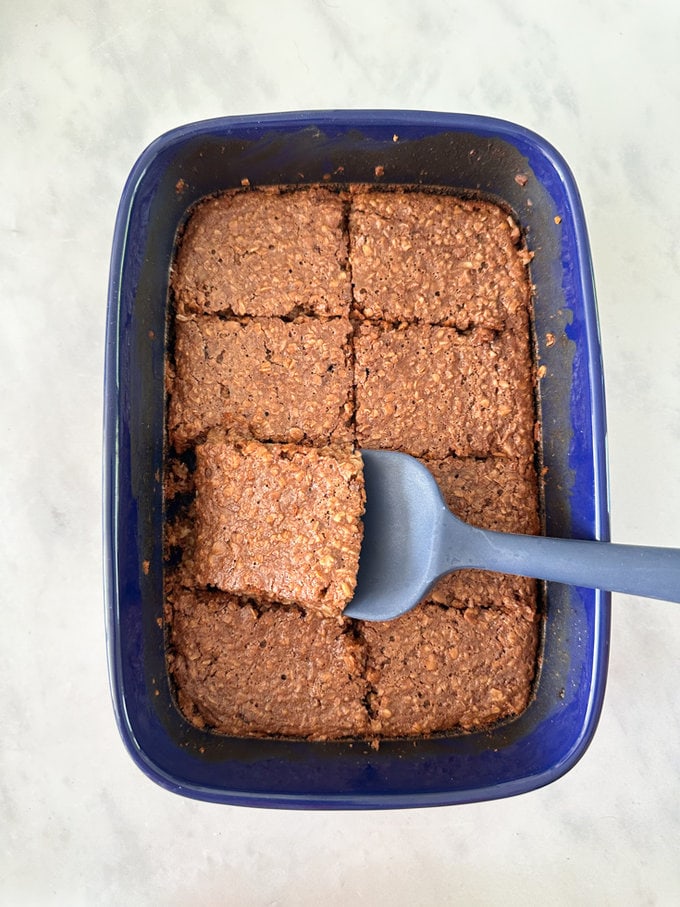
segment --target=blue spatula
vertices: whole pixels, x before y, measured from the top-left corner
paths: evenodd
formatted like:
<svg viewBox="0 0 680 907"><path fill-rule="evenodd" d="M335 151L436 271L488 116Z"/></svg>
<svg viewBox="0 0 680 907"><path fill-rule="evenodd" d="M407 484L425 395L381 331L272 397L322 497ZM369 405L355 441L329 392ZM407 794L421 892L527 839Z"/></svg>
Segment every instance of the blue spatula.
<svg viewBox="0 0 680 907"><path fill-rule="evenodd" d="M473 527L455 517L446 506L434 477L417 459L398 452L366 450L362 452L367 499L357 586L352 600L344 610L345 616L365 620L382 621L397 617L415 606L442 576L460 568L476 568L672 601L680 603L680 550L615 544L605 542L500 533Z"/></svg>

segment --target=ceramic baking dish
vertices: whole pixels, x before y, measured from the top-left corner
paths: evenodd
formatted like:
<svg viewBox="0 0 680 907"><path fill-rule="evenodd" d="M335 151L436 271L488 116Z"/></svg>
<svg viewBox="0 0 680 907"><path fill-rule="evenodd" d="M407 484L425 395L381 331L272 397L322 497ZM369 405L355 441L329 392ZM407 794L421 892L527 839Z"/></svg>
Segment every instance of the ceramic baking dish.
<svg viewBox="0 0 680 907"><path fill-rule="evenodd" d="M533 699L521 717L484 732L404 741L384 741L376 751L367 742L320 742L226 738L197 729L183 718L175 704L165 666L163 619L162 480L164 445L164 349L169 272L176 232L191 205L203 196L248 182L252 185L336 182L382 182L443 186L496 199L513 210L535 255L530 269L535 287L535 336L539 365L546 533L554 536L608 539L604 400L595 297L584 215L574 179L561 156L544 139L516 125L483 117L407 111L325 111L224 118L182 126L160 137L141 154L124 187L115 227L109 287L105 377L104 539L108 657L113 703L123 741L139 767L165 788L195 798L225 803L300 808L382 808L462 803L519 794L556 780L579 760L595 731L604 692L609 636L609 600L606 593L554 584L547 585L541 663Z"/></svg>

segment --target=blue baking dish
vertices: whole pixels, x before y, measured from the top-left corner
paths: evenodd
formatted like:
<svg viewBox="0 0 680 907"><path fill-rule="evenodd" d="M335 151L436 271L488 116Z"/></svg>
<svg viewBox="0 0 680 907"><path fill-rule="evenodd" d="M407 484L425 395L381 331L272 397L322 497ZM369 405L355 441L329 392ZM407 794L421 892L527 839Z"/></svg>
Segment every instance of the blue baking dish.
<svg viewBox="0 0 680 907"><path fill-rule="evenodd" d="M556 780L577 762L593 737L602 705L607 667L610 613L607 593L553 584L547 585L541 661L532 702L519 718L479 733L382 742L378 750L363 742L234 739L199 730L184 719L176 707L165 666L163 619L162 480L164 445L164 364L168 279L176 233L192 203L202 197L249 181L251 185L333 182L377 182L443 186L496 199L513 210L535 255L531 268L535 292L535 339L541 377L539 390L546 532L555 536L608 540L604 398L593 275L582 206L572 174L561 156L542 138L517 125L486 117L410 111L323 111L222 118L183 126L160 137L141 154L124 188L115 226L109 286L105 376L104 543L108 659L114 709L122 738L133 759L150 778L171 791L207 801L288 808L386 808L457 804L521 794Z"/></svg>

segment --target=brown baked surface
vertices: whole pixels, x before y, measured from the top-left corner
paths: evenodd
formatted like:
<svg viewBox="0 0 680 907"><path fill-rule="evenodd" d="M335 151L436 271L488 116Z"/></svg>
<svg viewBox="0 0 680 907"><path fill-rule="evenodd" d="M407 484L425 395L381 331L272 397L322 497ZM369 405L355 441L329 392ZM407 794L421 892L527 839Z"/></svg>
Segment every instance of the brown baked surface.
<svg viewBox="0 0 680 907"><path fill-rule="evenodd" d="M387 624L354 623L339 616L353 592L361 543L364 497L360 447L396 449L421 457L438 481L449 506L464 519L483 528L529 533L538 532L538 486L534 461L534 372L530 345L528 253L520 247L520 230L500 207L434 193L313 187L230 192L197 205L184 231L172 272L173 346L167 369L169 450L164 474L167 662L181 711L195 725L227 735L305 737L317 740L353 737L393 737L478 729L520 713L528 702L535 670L539 621L535 580L468 570L440 580L423 605Z"/></svg>
<svg viewBox="0 0 680 907"><path fill-rule="evenodd" d="M288 316L307 313L328 316L348 316L351 297L347 236L344 228L346 195L319 187L288 192L274 189L230 193L202 202L195 210L184 231L173 273L172 284L179 309L235 315Z"/></svg>
<svg viewBox="0 0 680 907"><path fill-rule="evenodd" d="M350 357L351 324L346 318L323 319L303 317L288 322L276 317L226 320L219 317L198 315L176 323L174 377L172 381L168 421L169 437L179 451L212 427L221 427L261 441L308 442L318 445L352 442L353 438L352 418L353 412L352 368Z"/></svg>
<svg viewBox="0 0 680 907"><path fill-rule="evenodd" d="M432 472L447 504L458 517L478 527L498 531L537 535L540 529L537 480L533 463L499 458L489 458L481 460L449 457L439 461L422 461ZM537 591L536 581L529 578L477 570L459 570L440 580L427 597L430 601L453 607L495 607L507 610L521 610L528 616L536 611Z"/></svg>
<svg viewBox="0 0 680 907"><path fill-rule="evenodd" d="M504 329L507 315L526 308L529 300L529 289L525 269L526 252L519 249L520 231L512 219L498 206L482 201L465 201L448 195L431 195L420 192L380 192L365 190L354 192L350 215L350 255L356 311L365 317L397 322L412 321L448 325L464 330L476 325L498 330Z"/></svg>
<svg viewBox="0 0 680 907"><path fill-rule="evenodd" d="M513 320L512 327L497 335L481 329L462 334L452 328L422 324L404 324L398 327L385 323L361 323L355 334L356 429L358 447L398 449L415 456L440 459L452 454L462 457L502 456L527 459L534 454L534 418L533 385L526 313L518 313Z"/></svg>
<svg viewBox="0 0 680 907"><path fill-rule="evenodd" d="M314 740L366 736L370 729L364 700L369 686L364 676L365 658L363 645L356 640L348 621L323 619L299 611L276 608L261 611L226 594L177 588L169 592L165 619L169 629L168 667L176 688L180 709L193 724L227 735L307 737Z"/></svg>
<svg viewBox="0 0 680 907"><path fill-rule="evenodd" d="M435 605L422 605L393 622L362 624L362 634L368 646L367 676L373 691L370 696L374 732L387 737L421 735L454 728L473 729L520 713L528 704L535 667L538 625L537 617L491 609L445 609Z"/></svg>
<svg viewBox="0 0 680 907"><path fill-rule="evenodd" d="M361 520L365 501L361 456L348 450L278 445L211 436L196 448L196 535L195 558L197 584L267 601L296 604L327 616L339 615L354 593L363 528Z"/></svg>

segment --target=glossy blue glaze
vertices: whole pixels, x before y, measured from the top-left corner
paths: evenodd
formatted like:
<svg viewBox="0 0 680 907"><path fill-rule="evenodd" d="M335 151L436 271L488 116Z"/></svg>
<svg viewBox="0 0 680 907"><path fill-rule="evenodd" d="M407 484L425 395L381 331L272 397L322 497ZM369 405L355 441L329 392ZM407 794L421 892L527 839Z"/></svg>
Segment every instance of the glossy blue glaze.
<svg viewBox="0 0 680 907"><path fill-rule="evenodd" d="M366 744L230 739L199 731L182 719L174 703L164 665L162 618L161 481L164 407L163 366L168 275L176 230L191 203L206 194L236 186L246 176L252 185L319 181L329 173L335 182L376 181L375 166L383 165L385 182L434 184L485 194L509 204L525 231L529 247L538 251L531 270L536 289L536 342L541 364L546 366L540 397L545 477L546 527L549 535L608 539L604 399L595 296L584 216L575 181L561 156L540 137L514 124L482 117L411 111L323 111L226 118L187 125L160 137L141 154L124 187L115 227L109 287L105 377L104 528L107 639L112 697L121 735L135 762L156 782L177 793L209 801L288 808L388 808L462 803L520 794L556 780L579 760L595 732L604 693L609 637L609 598L598 591L552 585L547 590L543 664L532 702L523 715L488 732L414 741L385 741L376 752ZM558 341L546 344L548 332Z"/></svg>

